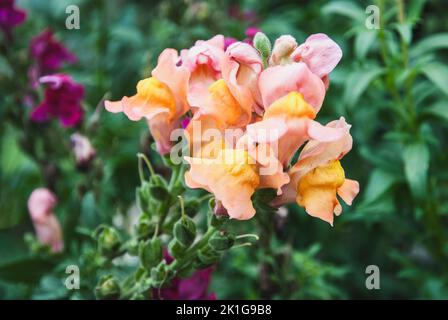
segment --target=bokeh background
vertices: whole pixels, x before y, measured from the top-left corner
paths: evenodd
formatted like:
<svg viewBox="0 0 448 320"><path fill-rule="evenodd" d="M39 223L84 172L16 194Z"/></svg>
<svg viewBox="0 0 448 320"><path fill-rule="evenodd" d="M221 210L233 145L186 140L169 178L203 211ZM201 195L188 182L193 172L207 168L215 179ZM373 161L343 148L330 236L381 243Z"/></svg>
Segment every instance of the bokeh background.
<svg viewBox="0 0 448 320"><path fill-rule="evenodd" d="M220 34L242 40L248 27L258 27L273 40L281 34L292 34L300 44L312 33L326 33L340 45L344 54L341 62L331 75L331 84L318 120L325 123L342 115L352 126L354 148L342 162L348 177L360 181L361 191L352 207L344 207L344 214L336 219L334 227L309 216L298 206L287 207L287 215L279 216L271 231L276 234L268 244L260 244L246 250L231 250L216 268L210 288L221 299L281 298L286 299L387 299L391 298L424 299L448 299L448 158L447 154L448 114L448 24L445 1L403 0L334 1L324 0L303 1L293 0L201 1L197 0L163 1L18 0L16 6L28 12L27 20L14 30L14 42L2 42L0 59L0 298L33 298L37 299L89 298L88 287L70 296L60 284L60 276L68 262L76 263L86 246L82 237L82 228L92 228L99 224L126 219L133 204L138 179L136 153L147 148L152 140L144 123L129 122L125 117L101 113L101 100L106 96L114 99L134 93L136 82L150 73L160 52L167 47L188 48L197 40ZM24 101L29 83L29 41L45 28L51 28L57 37L79 59L62 69L85 87L84 123L76 128L62 128L57 121L38 126L29 121L30 106ZM59 198L57 213L62 222L68 251L62 258L50 258L31 254L25 235L33 230L25 202L34 188L47 185L56 190ZM78 170L70 148L70 135L77 130L88 135L97 152L94 170ZM80 30L65 29L65 8L72 3L80 7ZM381 277L380 290L367 290L365 284L367 265L378 265ZM372 4L380 9L380 29L366 29L366 7ZM251 221L242 223L241 229L254 231ZM264 280L268 269L275 279L268 285ZM155 153L153 162L160 163Z"/></svg>

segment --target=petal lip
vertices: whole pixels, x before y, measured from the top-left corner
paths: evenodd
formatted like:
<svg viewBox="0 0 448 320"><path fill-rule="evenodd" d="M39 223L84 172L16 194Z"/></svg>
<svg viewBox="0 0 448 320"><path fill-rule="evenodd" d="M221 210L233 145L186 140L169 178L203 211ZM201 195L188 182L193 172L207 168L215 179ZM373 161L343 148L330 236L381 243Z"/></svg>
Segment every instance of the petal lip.
<svg viewBox="0 0 448 320"><path fill-rule="evenodd" d="M328 75L338 64L342 57L342 51L338 44L326 35L327 34L319 33L318 34L314 34L308 37L305 42L295 49L292 55L293 61L302 61L307 64L311 71L319 77L322 78Z"/></svg>
<svg viewBox="0 0 448 320"><path fill-rule="evenodd" d="M304 97L306 102L310 104L314 109L316 113L319 111L323 103L326 91L325 86L321 79L316 74L312 73L306 64L302 62L296 62L286 65L279 65L266 68L259 76L259 87L263 104L266 108L269 106L275 101L291 92L300 92Z"/></svg>

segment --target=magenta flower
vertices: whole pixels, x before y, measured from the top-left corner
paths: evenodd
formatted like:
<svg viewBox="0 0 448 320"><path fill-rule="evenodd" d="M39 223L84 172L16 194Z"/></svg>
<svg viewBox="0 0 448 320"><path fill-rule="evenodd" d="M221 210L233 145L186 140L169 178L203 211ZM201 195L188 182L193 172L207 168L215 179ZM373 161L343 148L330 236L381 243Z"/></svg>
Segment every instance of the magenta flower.
<svg viewBox="0 0 448 320"><path fill-rule="evenodd" d="M257 32L261 32L261 29L256 27L248 27L245 31L245 35L248 37L243 40L243 41L247 43L252 45L253 43L253 39L255 36Z"/></svg>
<svg viewBox="0 0 448 320"><path fill-rule="evenodd" d="M83 113L83 109L81 104L84 94L84 90L83 86L73 81L73 80L69 75L63 74L56 74L45 76L40 78L40 82L49 84L45 91L45 100L31 112L31 119L36 122L43 122L48 120L51 118L58 118L64 127L71 127L76 125L82 119Z"/></svg>
<svg viewBox="0 0 448 320"><path fill-rule="evenodd" d="M15 8L14 4L14 0L0 0L0 27L9 39L11 36L11 30L16 26L20 25L26 18L26 12L22 10Z"/></svg>
<svg viewBox="0 0 448 320"><path fill-rule="evenodd" d="M225 37L224 40L224 49L226 49L232 44L236 42L238 42L238 40L232 37Z"/></svg>
<svg viewBox="0 0 448 320"><path fill-rule="evenodd" d="M153 294L155 299L176 300L216 300L216 296L215 293L208 294L208 288L211 280L211 276L213 271L213 267L206 268L196 271L192 276L186 279L177 278L173 279L170 286L160 290L154 290ZM165 259L168 264L172 262L173 258L169 255L167 251L164 251L164 255Z"/></svg>
<svg viewBox="0 0 448 320"><path fill-rule="evenodd" d="M52 73L58 70L65 62L70 63L74 63L76 60L76 56L70 52L53 36L53 32L49 29L45 29L44 31L32 39L30 46L30 54L35 59L37 67L37 77Z"/></svg>

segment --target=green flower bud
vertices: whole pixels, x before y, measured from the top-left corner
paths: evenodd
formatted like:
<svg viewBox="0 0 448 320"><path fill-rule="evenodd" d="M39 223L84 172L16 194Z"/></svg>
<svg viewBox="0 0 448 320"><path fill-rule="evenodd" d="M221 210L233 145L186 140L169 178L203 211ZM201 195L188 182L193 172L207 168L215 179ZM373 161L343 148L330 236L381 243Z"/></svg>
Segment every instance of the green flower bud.
<svg viewBox="0 0 448 320"><path fill-rule="evenodd" d="M159 238L149 240L140 243L139 250L139 255L140 261L142 266L148 270L155 266L162 260L163 256L163 251L162 244Z"/></svg>
<svg viewBox="0 0 448 320"><path fill-rule="evenodd" d="M115 228L109 227L103 227L98 235L98 241L99 249L102 255L109 257L113 257L118 251L120 247L121 243L121 239L120 235Z"/></svg>
<svg viewBox="0 0 448 320"><path fill-rule="evenodd" d="M220 232L216 232L209 240L209 244L211 248L217 251L224 251L230 249L233 245L235 241L235 236L232 234L221 234Z"/></svg>
<svg viewBox="0 0 448 320"><path fill-rule="evenodd" d="M95 295L97 299L106 300L115 300L119 298L121 290L118 281L111 275L106 275L101 278L99 282L95 288Z"/></svg>
<svg viewBox="0 0 448 320"><path fill-rule="evenodd" d="M170 195L170 194L166 187L158 186L151 186L149 189L150 196L159 201L165 201Z"/></svg>
<svg viewBox="0 0 448 320"><path fill-rule="evenodd" d="M262 58L263 62L266 66L268 60L271 53L271 43L269 39L265 34L261 32L257 32L253 40L254 47L259 51Z"/></svg>
<svg viewBox="0 0 448 320"><path fill-rule="evenodd" d="M143 214L144 215L141 215L138 222L136 226L136 233L138 238L141 239L145 239L149 238L154 234L156 227L156 226L155 222L151 221L149 217L147 215Z"/></svg>
<svg viewBox="0 0 448 320"><path fill-rule="evenodd" d="M181 258L185 252L186 249L188 249L178 242L176 238L174 238L169 242L168 246L168 250L171 256L175 258L176 259Z"/></svg>
<svg viewBox="0 0 448 320"><path fill-rule="evenodd" d="M194 221L190 218L186 216L184 216L180 219L174 224L173 231L174 236L177 241L186 248L190 247L190 246L193 242L195 240L196 234L196 227Z"/></svg>
<svg viewBox="0 0 448 320"><path fill-rule="evenodd" d="M223 226L229 219L228 216L223 216L217 215L212 212L210 215L210 226L214 227L215 228L219 228Z"/></svg>

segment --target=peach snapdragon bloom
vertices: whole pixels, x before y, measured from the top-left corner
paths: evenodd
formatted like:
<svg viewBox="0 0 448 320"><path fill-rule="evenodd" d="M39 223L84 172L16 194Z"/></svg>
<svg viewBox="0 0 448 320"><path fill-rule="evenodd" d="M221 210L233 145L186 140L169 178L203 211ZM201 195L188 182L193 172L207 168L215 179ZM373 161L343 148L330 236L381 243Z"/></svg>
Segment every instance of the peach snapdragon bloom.
<svg viewBox="0 0 448 320"><path fill-rule="evenodd" d="M218 35L206 41L202 40L196 41L195 45L189 49L181 50L181 64L190 71L190 76L188 82L188 99L190 106L199 108L202 107L203 103L207 98L208 93L208 89L212 83L222 78L221 75L222 61L225 57L224 46L224 38L222 35Z"/></svg>
<svg viewBox="0 0 448 320"><path fill-rule="evenodd" d="M137 85L137 93L131 97L124 97L119 101L114 102L110 101L105 102L106 110L114 113L123 112L131 121L137 121L143 118L147 120L150 130L156 142L157 148L161 154L165 154L169 153L172 144L170 140L170 135L173 129L180 127L180 118L188 111L189 107L187 100L188 84L190 73L186 67L178 64L179 58L175 49L165 49L159 56L157 67L152 72L152 77L147 78L139 81Z"/></svg>
<svg viewBox="0 0 448 320"><path fill-rule="evenodd" d="M255 161L251 158L247 151L240 149L223 148L218 151L216 158L212 159L208 158L198 158L184 157L190 165L190 169L185 175L185 181L188 187L193 188L202 188L214 194L216 200L222 203L223 207L227 210L228 215L232 218L240 220L244 220L252 218L255 214L255 210L252 203L251 198L260 183L260 179Z"/></svg>
<svg viewBox="0 0 448 320"><path fill-rule="evenodd" d="M293 62L301 62L305 63L311 72L320 77L328 90L329 83L329 74L338 64L342 57L342 51L338 45L325 34L320 33L309 36L303 44L298 45L295 39L289 35L285 35L278 38L275 42L270 61L270 66L291 64Z"/></svg>
<svg viewBox="0 0 448 320"><path fill-rule="evenodd" d="M64 246L61 227L53 211L54 208L57 202L56 196L49 190L45 188L38 188L33 191L28 200L28 210L35 229L37 238L42 244L49 245L53 252L61 252Z"/></svg>
<svg viewBox="0 0 448 320"><path fill-rule="evenodd" d="M296 91L293 91L277 100L269 106L263 116L263 120L247 126L248 133L256 143L261 144L267 143L270 144L275 143L274 151L277 150L277 158L284 167L288 166L291 159L300 146L309 139L313 139L324 142L332 141L338 139L347 132L345 128L337 128L325 127L313 120L316 116L316 112L314 108L306 102L302 94ZM263 135L257 134L260 132L264 133Z"/></svg>
<svg viewBox="0 0 448 320"><path fill-rule="evenodd" d="M352 138L349 132L350 127L342 116L340 119L328 123L326 127L335 129L340 128L346 129L346 134L331 142L325 142L314 140L310 140L305 146L300 154L297 162L289 171L291 182L284 189L283 195L276 200L276 205L295 201L301 206L305 208L306 212L312 216L317 217L333 225L334 215L340 215L342 212L342 207L337 198L337 194L350 206L354 199L359 192L359 184L357 181L345 178L345 173L341 165L340 160L352 149Z"/></svg>

